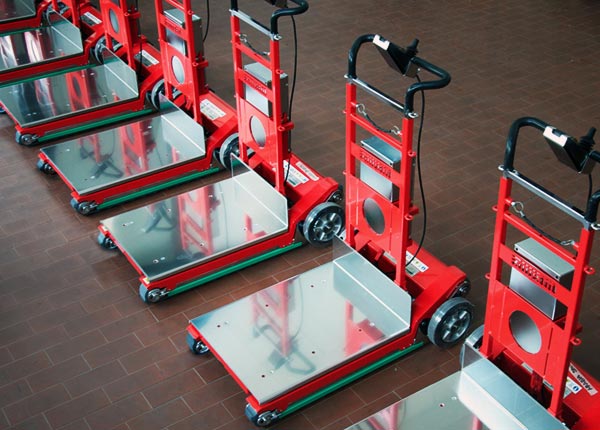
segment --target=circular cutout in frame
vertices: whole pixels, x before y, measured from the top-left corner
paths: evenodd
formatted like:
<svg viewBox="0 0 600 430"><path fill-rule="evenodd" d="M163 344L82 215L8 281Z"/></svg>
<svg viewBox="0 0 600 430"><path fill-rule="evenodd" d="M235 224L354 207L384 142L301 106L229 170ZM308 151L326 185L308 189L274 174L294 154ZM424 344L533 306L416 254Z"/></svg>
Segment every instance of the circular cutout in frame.
<svg viewBox="0 0 600 430"><path fill-rule="evenodd" d="M542 343L541 333L532 318L522 311L517 310L512 313L509 318L509 326L512 336L520 347L527 352L534 355L540 351Z"/></svg>
<svg viewBox="0 0 600 430"><path fill-rule="evenodd" d="M373 198L368 198L363 201L363 214L369 226L374 232L378 234L382 234L385 230L385 218L383 212L378 204Z"/></svg>
<svg viewBox="0 0 600 430"><path fill-rule="evenodd" d="M265 128L259 118L252 116L250 120L250 130L252 137L261 149L266 145L266 132Z"/></svg>

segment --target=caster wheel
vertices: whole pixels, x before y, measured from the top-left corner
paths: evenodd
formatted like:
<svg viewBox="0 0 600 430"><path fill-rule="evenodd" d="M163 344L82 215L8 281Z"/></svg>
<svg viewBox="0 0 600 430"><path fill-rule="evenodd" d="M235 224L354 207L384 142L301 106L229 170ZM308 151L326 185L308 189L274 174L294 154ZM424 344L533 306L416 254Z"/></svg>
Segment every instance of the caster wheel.
<svg viewBox="0 0 600 430"><path fill-rule="evenodd" d="M140 284L139 289L139 294L142 300L146 303L156 303L165 299L168 297L168 293L166 289L157 289L159 288L149 290L142 284Z"/></svg>
<svg viewBox="0 0 600 430"><path fill-rule="evenodd" d="M434 313L429 323L427 331L427 336L432 343L441 348L448 348L453 346L460 342L466 335L473 318L473 305L468 301L461 297L456 297L448 300L441 305Z"/></svg>
<svg viewBox="0 0 600 430"><path fill-rule="evenodd" d="M309 213L302 227L304 236L309 243L314 246L321 247L330 245L334 237L342 232L345 220L343 208L338 204L331 202L325 202L314 207Z"/></svg>
<svg viewBox="0 0 600 430"><path fill-rule="evenodd" d="M24 146L32 146L38 143L38 139L35 135L29 134L21 134L18 130L15 135L15 139L18 144Z"/></svg>
<svg viewBox="0 0 600 430"><path fill-rule="evenodd" d="M198 340L194 339L190 333L187 333L186 338L187 343L193 353L199 355L203 355L209 352L211 350L200 340Z"/></svg>
<svg viewBox="0 0 600 430"><path fill-rule="evenodd" d="M100 232L99 231L97 238L97 243L102 247L109 250L113 250L117 248L117 247L111 238L107 237L104 233Z"/></svg>
<svg viewBox="0 0 600 430"><path fill-rule="evenodd" d="M92 213L96 210L97 206L95 203L85 201L79 202L74 199L71 200L71 205L76 211L82 215L88 215Z"/></svg>
<svg viewBox="0 0 600 430"><path fill-rule="evenodd" d="M454 297L465 297L469 293L471 288L471 284L469 279L465 279L458 287L455 292L453 296Z"/></svg>
<svg viewBox="0 0 600 430"><path fill-rule="evenodd" d="M342 186L340 185L337 190L333 192L330 196L327 201L342 205L342 204L344 200L344 194Z"/></svg>
<svg viewBox="0 0 600 430"><path fill-rule="evenodd" d="M3 106L0 105L0 114L6 114L6 112L3 107Z"/></svg>
<svg viewBox="0 0 600 430"><path fill-rule="evenodd" d="M55 175L56 173L52 166L48 163L41 159L38 159L36 167L43 173L49 175Z"/></svg>
<svg viewBox="0 0 600 430"><path fill-rule="evenodd" d="M261 427L266 427L278 420L279 413L275 411L266 411L259 414L253 409L251 405L247 404L245 410L245 414L248 419L255 425Z"/></svg>
<svg viewBox="0 0 600 430"><path fill-rule="evenodd" d="M227 138L223 143L219 149L218 156L219 162L228 170L230 170L232 166L231 155L239 155L239 143L238 134L234 133Z"/></svg>
<svg viewBox="0 0 600 430"><path fill-rule="evenodd" d="M151 91L147 93L147 97L148 101L155 109L160 110L161 104L161 95L165 95L165 83L163 79L161 79L154 85Z"/></svg>

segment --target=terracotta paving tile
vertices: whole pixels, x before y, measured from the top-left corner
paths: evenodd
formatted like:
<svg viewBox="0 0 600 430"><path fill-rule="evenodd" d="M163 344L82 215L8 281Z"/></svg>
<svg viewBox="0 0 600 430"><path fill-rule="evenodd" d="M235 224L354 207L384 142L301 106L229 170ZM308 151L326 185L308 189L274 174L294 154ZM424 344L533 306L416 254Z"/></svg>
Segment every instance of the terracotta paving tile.
<svg viewBox="0 0 600 430"><path fill-rule="evenodd" d="M88 416L95 411L111 403L106 395L101 389L97 389L82 396L65 403L50 410L45 413L46 418L53 428L58 428L71 423L77 420Z"/></svg>
<svg viewBox="0 0 600 430"><path fill-rule="evenodd" d="M196 372L192 370L190 370L170 378L167 380L159 383L141 392L153 408L164 404L176 398L184 395L189 392L193 391L206 384L201 379Z"/></svg>
<svg viewBox="0 0 600 430"><path fill-rule="evenodd" d="M51 428L47 421L43 415L36 415L17 425L10 428L16 430L50 430Z"/></svg>
<svg viewBox="0 0 600 430"><path fill-rule="evenodd" d="M7 406L4 410L11 423L16 424L25 420L30 417L68 401L71 398L62 384L57 384L45 390Z"/></svg>
<svg viewBox="0 0 600 430"><path fill-rule="evenodd" d="M83 354L84 358L92 368L95 368L117 359L132 352L139 350L142 346L136 336L132 334L128 335L89 351Z"/></svg>
<svg viewBox="0 0 600 430"><path fill-rule="evenodd" d="M43 349L64 341L68 339L68 337L63 327L54 327L14 343L9 346L9 350L14 358L17 359L21 358Z"/></svg>
<svg viewBox="0 0 600 430"><path fill-rule="evenodd" d="M238 385L228 376L217 380L194 391L190 392L183 396L183 398L188 405L196 412L203 410L217 403L222 399L225 399L236 394L241 391Z"/></svg>
<svg viewBox="0 0 600 430"><path fill-rule="evenodd" d="M172 424L182 420L190 416L192 412L180 398L159 407L157 407L144 414L139 416L127 423L130 430L160 430L166 428Z"/></svg>
<svg viewBox="0 0 600 430"><path fill-rule="evenodd" d="M78 355L61 363L33 374L27 377L27 381L34 392L53 386L52 385L66 381L85 373L89 371L90 368L82 356Z"/></svg>
<svg viewBox="0 0 600 430"><path fill-rule="evenodd" d="M15 381L30 374L33 371L37 372L51 366L51 363L47 355L43 352L39 352L34 354L0 367L0 386L10 382Z"/></svg>
<svg viewBox="0 0 600 430"><path fill-rule="evenodd" d="M142 395L138 393L117 402L88 416L86 420L92 430L114 429L116 426L129 420L151 409Z"/></svg>
<svg viewBox="0 0 600 430"><path fill-rule="evenodd" d="M128 373L132 373L160 360L164 358L169 357L177 353L177 350L173 344L169 339L163 339L149 346L127 355L123 356L119 360Z"/></svg>
<svg viewBox="0 0 600 430"><path fill-rule="evenodd" d="M107 340L111 341L127 335L141 328L146 327L155 322L155 319L148 310L145 310L114 322L100 329Z"/></svg>
<svg viewBox="0 0 600 430"><path fill-rule="evenodd" d="M47 349L48 355L54 363L57 363L90 350L94 349L101 345L107 343L105 339L97 329L93 331L76 337Z"/></svg>
<svg viewBox="0 0 600 430"><path fill-rule="evenodd" d="M70 320L64 324L64 329L70 337L76 337L93 330L107 325L112 323L120 317L120 315L112 305L101 309L95 312L86 314L79 318Z"/></svg>
<svg viewBox="0 0 600 430"><path fill-rule="evenodd" d="M201 428L215 428L223 423L227 423L232 420L231 417L225 408L221 404L217 404L205 409L168 427L169 430L191 430Z"/></svg>
<svg viewBox="0 0 600 430"><path fill-rule="evenodd" d="M28 384L23 378L14 382L5 385L0 388L0 407L5 407L5 406L20 400L32 394L32 391Z"/></svg>
<svg viewBox="0 0 600 430"><path fill-rule="evenodd" d="M161 372L155 364L154 364L143 369L119 379L104 386L104 390L113 403L114 402L125 397L141 391L165 379L165 375Z"/></svg>
<svg viewBox="0 0 600 430"><path fill-rule="evenodd" d="M125 376L126 374L121 365L117 361L113 361L82 374L74 378L67 380L64 384L72 397L77 397L90 391L108 384Z"/></svg>

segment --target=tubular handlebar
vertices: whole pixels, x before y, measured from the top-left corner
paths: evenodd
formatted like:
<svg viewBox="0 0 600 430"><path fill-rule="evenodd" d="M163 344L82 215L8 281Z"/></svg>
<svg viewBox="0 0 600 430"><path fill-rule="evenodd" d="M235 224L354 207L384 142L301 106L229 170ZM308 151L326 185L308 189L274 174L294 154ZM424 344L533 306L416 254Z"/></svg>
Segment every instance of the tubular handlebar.
<svg viewBox="0 0 600 430"><path fill-rule="evenodd" d="M288 7L281 7L274 12L273 13L270 20L270 30L272 34L278 34L278 21L280 17L287 16L292 16L301 14L307 11L309 7L308 2L305 0L265 0L269 3L274 6L279 7L279 5L285 4L289 1L297 5L298 6L290 8ZM239 10L238 5L238 0L231 0L231 9L237 11Z"/></svg>
<svg viewBox="0 0 600 430"><path fill-rule="evenodd" d="M443 88L449 84L451 80L450 74L442 68L438 67L415 55L410 60L411 63L439 77L439 80L419 82L413 84L407 89L405 97L405 112L412 112L414 103L414 96L416 92ZM348 78L357 79L356 70L356 64L359 50L363 44L374 41L377 35L373 34L365 34L358 37L354 42L349 52L348 59ZM416 40L410 48L416 53Z"/></svg>
<svg viewBox="0 0 600 430"><path fill-rule="evenodd" d="M514 161L518 136L520 129L527 126L532 127L542 132L551 125L541 120L533 117L522 117L512 122L507 139L503 166L501 167L505 170L509 170L514 171ZM584 218L587 222L594 223L597 221L598 208L600 204L600 189L592 194L587 203L585 213L583 214ZM588 155L593 161L600 162L600 152L591 150ZM592 138L596 129L591 128L586 137Z"/></svg>

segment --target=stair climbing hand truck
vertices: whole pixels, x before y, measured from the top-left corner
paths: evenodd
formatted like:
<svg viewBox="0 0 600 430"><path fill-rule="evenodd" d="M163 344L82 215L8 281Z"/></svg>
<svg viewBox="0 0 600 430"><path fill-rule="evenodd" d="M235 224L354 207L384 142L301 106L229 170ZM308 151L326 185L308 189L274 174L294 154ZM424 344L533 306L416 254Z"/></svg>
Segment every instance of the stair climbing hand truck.
<svg viewBox="0 0 600 430"><path fill-rule="evenodd" d="M91 54L104 34L101 15L87 0L68 0L59 3L55 0L45 11L41 24L32 28L27 27L20 30L15 30L5 33L0 33L0 85L14 84L20 81L28 80L35 76L54 74L61 70L84 67L89 62Z"/></svg>
<svg viewBox="0 0 600 430"><path fill-rule="evenodd" d="M546 140L560 161L579 173L589 174L595 163L600 161L600 153L592 149L595 128L578 140L536 118L524 117L514 122L508 135L497 204L488 294L484 325L475 330L467 339L461 353L461 370L352 426L346 430L405 430L431 428L450 430L467 429L596 430L600 421L600 383L571 360L572 350L582 342L577 336L582 328L578 319L586 278L595 272L589 264L594 232L598 229L597 218L600 190L589 195L585 209L580 209L516 170L514 166L519 131L523 128L533 128ZM524 192L581 225L578 241L559 240L525 213L524 203L514 197L514 185Z"/></svg>
<svg viewBox="0 0 600 430"><path fill-rule="evenodd" d="M278 22L282 17L299 15L309 7L304 0L296 0L297 7L277 9L272 15L270 28L263 25L239 10L236 1L232 1L231 15L235 86L237 101L240 158L231 164L234 173L232 177L102 221L100 226L99 243L120 250L140 274L140 297L147 302L156 302L300 246L303 242L297 231L301 229L307 241L319 245L329 244L343 226L343 209L335 202L342 196L334 179L323 177L289 150L289 137L294 124L290 121L285 84L286 75L281 70L280 62ZM249 42L249 36L239 30L242 24L269 38L269 52L257 52ZM237 152L232 140L231 145L222 146L219 153L221 159ZM244 65L243 59L251 61Z"/></svg>
<svg viewBox="0 0 600 430"><path fill-rule="evenodd" d="M0 87L0 103L15 122L16 130L16 140L19 144L30 146L102 125L143 115L152 111L145 107L146 95L151 93L162 77L162 70L159 59L161 54L139 33L139 14L136 0L100 0L104 35L101 43L94 48L100 64L92 64L80 69L56 73L45 77L39 77Z"/></svg>
<svg viewBox="0 0 600 430"><path fill-rule="evenodd" d="M464 273L454 266L447 266L424 249L411 238L410 226L418 210L413 201L413 173L418 155L413 146L413 130L416 114L413 109L415 93L445 87L451 80L447 72L417 56L416 41L405 49L377 35L368 34L359 37L350 49L346 90L346 239L334 241L333 262L318 267L191 320L188 329L187 339L192 352L199 354L212 352L247 394L246 415L254 425L266 426L370 372L420 347L424 341L417 339L419 330L425 330L433 343L441 347L449 347L460 341L466 333L472 318L472 305L460 295L468 292L469 284ZM415 78L418 70L435 75L436 79L411 83L406 89L404 104L356 76L356 64L359 50L366 42L376 47L393 69L403 75ZM367 100L391 107L390 112L403 115L401 126L387 130L377 124L366 111ZM357 90L361 91L361 102L357 101Z"/></svg>
<svg viewBox="0 0 600 430"><path fill-rule="evenodd" d="M43 148L39 153L38 168L45 173L57 173L71 191L71 204L80 213L86 215L122 202L218 171L217 154L223 143L228 151L237 144L237 119L235 111L208 88L205 78L206 61L203 56L202 21L191 9L191 0L164 0L170 6L165 10L162 0L155 0L162 65L164 69L164 79L156 84L149 98L158 111L156 115L140 119L130 123Z"/></svg>

